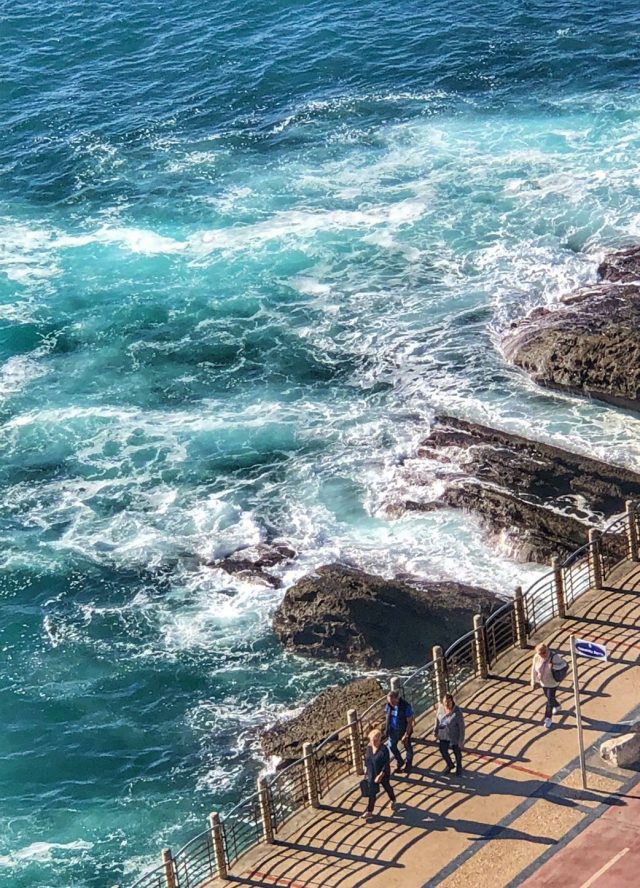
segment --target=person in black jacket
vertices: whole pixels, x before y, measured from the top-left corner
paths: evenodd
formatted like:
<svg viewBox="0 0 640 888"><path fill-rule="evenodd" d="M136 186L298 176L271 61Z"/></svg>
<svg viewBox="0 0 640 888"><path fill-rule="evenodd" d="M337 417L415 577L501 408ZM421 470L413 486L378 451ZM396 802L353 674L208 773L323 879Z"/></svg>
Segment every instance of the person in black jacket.
<svg viewBox="0 0 640 888"><path fill-rule="evenodd" d="M372 818L376 798L381 784L389 797L392 810L396 810L396 797L390 782L390 756L389 749L382 742L382 734L380 730L376 729L370 732L368 744L365 755L365 765L367 781L369 785L369 795L367 808L362 816L368 820Z"/></svg>
<svg viewBox="0 0 640 888"><path fill-rule="evenodd" d="M385 734L389 741L390 750L397 762L396 774L404 771L408 776L411 772L413 758L412 737L415 719L413 710L410 703L401 696L399 691L393 689L387 696L387 702L384 709L386 719ZM404 744L406 755L406 765L398 748L400 740Z"/></svg>

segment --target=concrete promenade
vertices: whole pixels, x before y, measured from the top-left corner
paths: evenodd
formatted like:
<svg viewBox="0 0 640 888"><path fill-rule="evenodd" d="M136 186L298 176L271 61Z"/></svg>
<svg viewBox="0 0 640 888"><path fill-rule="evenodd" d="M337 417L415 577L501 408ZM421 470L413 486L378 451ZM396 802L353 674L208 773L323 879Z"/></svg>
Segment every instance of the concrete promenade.
<svg viewBox="0 0 640 888"><path fill-rule="evenodd" d="M572 692L569 675L558 695L563 709L551 731L542 726L544 702L541 691L532 692L528 686L532 651L515 651L499 660L497 671L488 680L469 683L459 698L467 719L463 778L447 776L431 735L432 717L427 715L417 723L414 773L393 780L401 809L392 814L383 792L378 798L376 820L369 824L360 818L365 802L358 797L355 775L345 780L324 798L320 810L307 810L280 832L273 845L260 845L237 862L228 882L210 881L211 888L234 883L259 888L323 888L355 886L418 888L501 888L518 885L572 888L625 888L640 884L639 790L634 773L605 766L594 751L602 737L622 722L640 716L640 565L623 564L609 577L603 591L591 591L580 598L567 618L550 622L530 643L545 640L568 657L570 633L608 644L610 662L579 661L589 789L581 789Z"/></svg>

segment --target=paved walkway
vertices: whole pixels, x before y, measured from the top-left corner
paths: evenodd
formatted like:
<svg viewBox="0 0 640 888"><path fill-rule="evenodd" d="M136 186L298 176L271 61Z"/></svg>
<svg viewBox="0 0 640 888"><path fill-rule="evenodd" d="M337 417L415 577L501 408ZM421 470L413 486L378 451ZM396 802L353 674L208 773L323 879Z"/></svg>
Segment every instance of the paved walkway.
<svg viewBox="0 0 640 888"><path fill-rule="evenodd" d="M592 888L636 888L640 881L640 780L636 779L635 784L629 788L624 797L625 804L621 806L612 806L593 822L556 852L550 860L537 867L533 875L520 884L525 888Z"/></svg>
<svg viewBox="0 0 640 888"><path fill-rule="evenodd" d="M606 664L584 660L580 663L585 741L588 750L588 790L581 789L572 694L568 683L559 696L563 711L552 731L542 728L543 694L529 691L530 652L514 652L499 662L500 674L483 682L472 682L460 700L467 716L467 741L464 753L465 776L460 779L444 775L435 744L430 739L432 719L418 722L414 773L394 780L401 808L395 815L378 799L379 818L367 825L359 816L365 806L355 790L356 778L352 776L325 798L321 810L298 816L272 846L261 845L237 863L231 878L235 884L265 888L354 888L365 885L375 888L504 888L518 885L572 888L626 888L630 874L640 872L639 790L629 791L631 773L605 767L594 751L601 737L621 722L640 715L640 565L625 565L608 580L608 589L583 596L568 619L551 622L534 642L549 639L553 647L568 653L570 632L608 645L611 660Z"/></svg>

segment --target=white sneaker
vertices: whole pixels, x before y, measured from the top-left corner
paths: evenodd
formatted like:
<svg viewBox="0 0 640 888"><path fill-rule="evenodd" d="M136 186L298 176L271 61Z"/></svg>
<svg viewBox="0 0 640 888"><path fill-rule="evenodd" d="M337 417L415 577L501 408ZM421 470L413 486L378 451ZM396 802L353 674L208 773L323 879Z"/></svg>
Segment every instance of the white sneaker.
<svg viewBox="0 0 640 888"><path fill-rule="evenodd" d="M552 709L554 715L556 715L561 711L561 707L559 704Z"/></svg>
<svg viewBox="0 0 640 888"><path fill-rule="evenodd" d="M552 728L552 720L549 718L545 718L544 720L544 724L545 728L549 729Z"/></svg>

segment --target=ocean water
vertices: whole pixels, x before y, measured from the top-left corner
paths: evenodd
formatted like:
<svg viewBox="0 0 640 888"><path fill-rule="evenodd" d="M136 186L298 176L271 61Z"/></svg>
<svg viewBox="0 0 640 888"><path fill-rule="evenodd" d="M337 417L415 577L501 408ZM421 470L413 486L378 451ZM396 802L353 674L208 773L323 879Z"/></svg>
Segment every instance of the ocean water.
<svg viewBox="0 0 640 888"><path fill-rule="evenodd" d="M640 422L613 407L542 391L503 362L499 333L511 320L592 278L604 250L640 240L640 15L636 3L369 0L113 2L21 0L0 9L0 560L0 883L17 888L126 885L168 845L175 849L201 829L210 810L227 811L252 785L262 766L256 732L350 672L283 654L270 631L270 617L283 592L240 582L204 564L243 545L279 537L297 549L297 560L279 568L284 587L317 565L343 557L387 575L402 570L424 577L454 577L505 592L536 574L486 547L474 521L454 512L403 515L397 508L411 484L402 464L443 409L634 466L640 454Z"/></svg>

